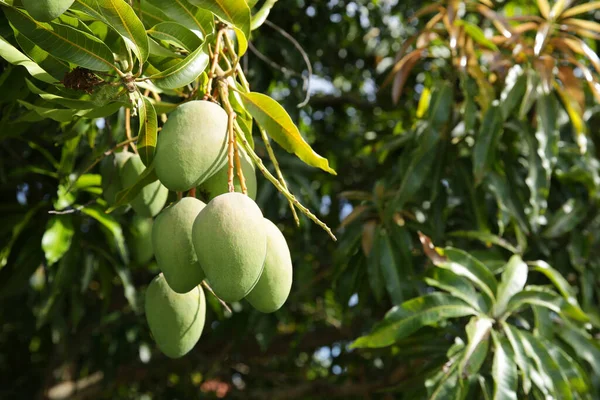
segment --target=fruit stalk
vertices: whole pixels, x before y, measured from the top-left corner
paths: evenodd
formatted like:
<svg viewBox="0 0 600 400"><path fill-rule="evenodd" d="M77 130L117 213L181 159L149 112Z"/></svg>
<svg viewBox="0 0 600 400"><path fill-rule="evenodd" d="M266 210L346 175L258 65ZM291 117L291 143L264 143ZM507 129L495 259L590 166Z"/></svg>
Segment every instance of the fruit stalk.
<svg viewBox="0 0 600 400"><path fill-rule="evenodd" d="M214 293L213 289L208 284L204 279L201 283L202 286L207 290L218 300L225 310L226 310L230 313L232 313L232 311L225 301L224 301Z"/></svg>

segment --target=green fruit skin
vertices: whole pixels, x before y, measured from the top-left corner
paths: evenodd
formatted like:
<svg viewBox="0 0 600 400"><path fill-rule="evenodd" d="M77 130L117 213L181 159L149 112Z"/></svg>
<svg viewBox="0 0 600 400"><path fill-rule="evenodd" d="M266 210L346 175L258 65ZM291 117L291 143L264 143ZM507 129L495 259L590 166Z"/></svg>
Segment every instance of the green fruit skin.
<svg viewBox="0 0 600 400"><path fill-rule="evenodd" d="M168 191L159 181L155 181L144 187L136 197L131 202L132 207L137 214L143 217L155 217L162 209L167 201ZM138 155L132 155L122 168L121 173L121 182L124 189L133 185L146 168Z"/></svg>
<svg viewBox="0 0 600 400"><path fill-rule="evenodd" d="M226 163L227 141L227 128L228 118L226 112L217 104L207 101L190 101L179 106L171 114L159 134L154 162L158 179L169 189L175 191L185 191L197 186L216 173Z"/></svg>
<svg viewBox="0 0 600 400"><path fill-rule="evenodd" d="M267 219L264 219L267 235L267 251L264 265L264 269L258 282L246 298L251 305L260 312L269 313L276 311L284 304L288 297L291 289L293 272L290 252L285 239L283 235L276 225Z"/></svg>
<svg viewBox="0 0 600 400"><path fill-rule="evenodd" d="M200 263L215 293L222 299L227 302L239 301L249 293L258 281L262 272L266 253L266 230L261 211L254 201L247 196L239 193L227 193L216 197L199 213L193 225L192 232L192 239Z"/></svg>
<svg viewBox="0 0 600 400"><path fill-rule="evenodd" d="M121 152L119 153L114 153L104 158L100 164L100 172L102 179L103 196L109 205L115 205L117 193L123 189L120 178L120 172L126 162L132 155L132 153L126 152Z"/></svg>
<svg viewBox="0 0 600 400"><path fill-rule="evenodd" d="M228 167L230 166L226 165L214 175L208 179L200 186L200 190L203 195L205 195L207 200L210 200L217 196L228 192ZM245 180L247 190L247 194L251 199L255 200L257 191L257 182L255 170L255 166L249 158L245 151L240 148L240 159L242 170ZM234 171L234 183L235 191L241 193L242 191L239 179Z"/></svg>
<svg viewBox="0 0 600 400"><path fill-rule="evenodd" d="M206 205L194 197L185 197L169 206L156 217L152 231L152 241L158 265L171 289L179 293L185 293L201 283L205 276L200 264L192 242L192 226L197 216Z"/></svg>
<svg viewBox="0 0 600 400"><path fill-rule="evenodd" d="M132 217L131 230L133 257L137 264L144 265L150 261L154 255L152 239L153 219L151 218L145 218L135 215Z"/></svg>
<svg viewBox="0 0 600 400"><path fill-rule="evenodd" d="M184 294L174 292L167 283L162 274L158 274L148 286L145 296L145 309L146 317L150 330L159 349L167 356L171 358L178 358L188 353L198 341L202 333L206 316L206 302L204 293L201 287L196 287Z"/></svg>
<svg viewBox="0 0 600 400"><path fill-rule="evenodd" d="M23 5L27 11L36 21L47 22L59 17L61 15L71 6L74 0L22 0Z"/></svg>

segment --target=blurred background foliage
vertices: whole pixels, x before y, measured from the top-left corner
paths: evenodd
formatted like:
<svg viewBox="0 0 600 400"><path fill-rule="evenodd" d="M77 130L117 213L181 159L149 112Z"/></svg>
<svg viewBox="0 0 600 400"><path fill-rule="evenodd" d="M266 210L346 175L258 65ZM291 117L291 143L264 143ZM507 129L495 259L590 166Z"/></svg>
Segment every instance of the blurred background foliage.
<svg viewBox="0 0 600 400"><path fill-rule="evenodd" d="M267 399L320 398L491 398L497 394L495 358L504 348L509 365L515 364L513 351L497 330L474 343L474 325L466 314L451 320L439 312L415 334L377 342L374 335L390 323L389 308L432 293L446 259L426 244L459 248L481 261L490 273L509 283L513 254L527 261L541 260L554 268L552 274L531 274L516 288L554 297L533 296L532 307L517 307L511 321L533 345L516 389L511 383L507 398L597 398L600 394L600 347L598 343L600 254L598 111L600 63L595 51L600 31L598 2L465 1L445 0L432 5L414 1L320 1L288 0L278 2L269 15L270 24L253 33L251 50L243 61L251 87L282 102L316 152L327 157L338 175L333 177L303 164L293 156L275 149L290 189L337 233L338 243L304 217L296 228L284 197L261 178L257 200L266 217L277 223L287 237L294 263L294 282L290 298L281 310L268 316L252 310L247 303L232 304L233 314L226 313L211 295L204 335L191 353L179 360L166 359L153 345L142 311L143 291L158 269L140 241L149 223L127 212L108 219L97 200L101 194L99 169L85 170L104 150L125 139L123 110L107 118L60 122L35 116L19 100L34 103L36 96L25 68L0 63L0 398L103 399L247 398ZM311 81L300 51L277 30L277 25L293 36L309 57L312 69ZM456 375L453 366L472 361L473 354L479 354L478 367ZM10 37L13 31L0 13L0 35ZM368 350L350 347L359 336L369 338ZM445 276L456 285L466 274ZM266 159L266 151L257 144L257 153ZM534 380L533 388L527 391L525 381ZM535 358L545 351L551 359Z"/></svg>

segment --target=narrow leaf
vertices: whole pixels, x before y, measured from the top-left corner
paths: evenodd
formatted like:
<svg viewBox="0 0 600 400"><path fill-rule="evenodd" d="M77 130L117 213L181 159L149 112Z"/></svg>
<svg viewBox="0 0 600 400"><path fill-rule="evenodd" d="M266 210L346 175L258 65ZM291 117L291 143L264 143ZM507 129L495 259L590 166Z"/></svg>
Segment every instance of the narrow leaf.
<svg viewBox="0 0 600 400"><path fill-rule="evenodd" d="M479 134L477 135L475 145L473 151L473 172L475 179L475 183L478 184L482 181L487 172L495 164L495 154L499 139L502 133L502 122L503 120L501 108L497 105L491 105L485 114Z"/></svg>
<svg viewBox="0 0 600 400"><path fill-rule="evenodd" d="M268 96L256 92L244 93L240 92L244 103L249 112L262 128L266 130L269 136L288 152L295 154L303 161L307 164L321 169L336 176L336 171L329 167L329 163L327 159L317 154L304 139L288 114L280 104Z"/></svg>
<svg viewBox="0 0 600 400"><path fill-rule="evenodd" d="M492 375L494 382L494 391L493 400L517 400L518 381L517 368L512 352L507 342L501 340L492 330L492 336L494 344L494 357L492 367Z"/></svg>
<svg viewBox="0 0 600 400"><path fill-rule="evenodd" d="M69 26L51 22L43 23L35 20L27 14L18 9L5 8L5 14L13 25L26 37L41 48L58 58L95 71L109 71L116 68L111 50L101 41L88 33L75 29Z"/></svg>
<svg viewBox="0 0 600 400"><path fill-rule="evenodd" d="M132 186L128 187L117 193L116 197L116 201L114 205L105 212L110 213L119 207L126 204L130 203L140 192L144 187L158 180L154 169L154 165L152 164L144 170L144 171L139 177L137 181Z"/></svg>
<svg viewBox="0 0 600 400"><path fill-rule="evenodd" d="M246 38L249 38L250 34L251 17L249 8L245 0L190 0L191 3L203 9L205 9L213 13L218 17L238 28L242 31Z"/></svg>
<svg viewBox="0 0 600 400"><path fill-rule="evenodd" d="M149 166L153 160L156 148L157 140L157 115L153 105L144 95L143 100L140 104L139 111L139 119L140 123L137 144L140 157L144 165Z"/></svg>
<svg viewBox="0 0 600 400"><path fill-rule="evenodd" d="M129 264L129 254L125 244L125 240L121 226L112 215L105 213L99 206L92 206L88 207L84 207L81 212L91 217L100 223L102 228L105 232L110 241L114 244L121 258L125 264Z"/></svg>
<svg viewBox="0 0 600 400"><path fill-rule="evenodd" d="M191 30L201 38L205 38L213 31L214 25L214 18L211 12L197 8L197 7L190 4L185 0L173 0L169 1L157 0L145 0L168 16L171 20L184 26Z"/></svg>
<svg viewBox="0 0 600 400"><path fill-rule="evenodd" d="M179 23L169 21L157 24L148 30L148 34L157 39L176 44L189 52L192 52L202 45L202 40L188 29Z"/></svg>
<svg viewBox="0 0 600 400"><path fill-rule="evenodd" d="M499 316L503 314L509 301L513 296L522 291L526 284L528 273L528 267L517 254L510 258L502 274L500 284L498 285L497 298L497 303L495 304L494 315Z"/></svg>
<svg viewBox="0 0 600 400"><path fill-rule="evenodd" d="M31 76L44 82L51 83L57 82L57 80L49 74L38 65L22 53L3 38L0 35L0 57L1 57L11 64L25 67Z"/></svg>
<svg viewBox="0 0 600 400"><path fill-rule="evenodd" d="M186 58L175 65L150 77L153 83L157 86L164 89L172 89L184 86L192 82L199 77L209 64L209 57L206 51L208 41L202 46L198 47L196 50L189 54Z"/></svg>
<svg viewBox="0 0 600 400"><path fill-rule="evenodd" d="M58 215L51 218L48 222L46 230L43 236L41 245L45 255L48 265L52 265L61 259L65 253L69 250L74 232L72 221L72 217L69 215Z"/></svg>

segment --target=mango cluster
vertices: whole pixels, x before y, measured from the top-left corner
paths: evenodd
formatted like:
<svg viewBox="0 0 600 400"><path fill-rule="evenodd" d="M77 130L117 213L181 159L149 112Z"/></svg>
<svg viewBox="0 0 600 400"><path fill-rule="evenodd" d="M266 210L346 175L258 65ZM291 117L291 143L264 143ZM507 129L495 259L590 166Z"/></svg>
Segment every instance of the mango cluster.
<svg viewBox="0 0 600 400"><path fill-rule="evenodd" d="M255 309L265 313L274 312L282 306L290 293L292 281L292 264L289 249L282 233L272 222L265 218L254 200L256 195L256 177L253 163L240 148L240 160L247 187L247 195L242 195L239 180L234 181L236 192L228 193L227 174L227 114L219 105L206 101L190 101L179 106L169 117L158 137L154 166L158 180L144 188L130 204L139 217L155 217L151 227L152 250L161 273L153 279L146 291L145 310L149 327L160 350L170 358L181 357L191 350L201 336L206 316L206 299L201 284L205 278L217 296L226 302L236 302L245 298ZM117 192L133 184L145 168L138 156L123 151L106 159L101 167L105 198L109 204L114 204ZM184 197L164 208L169 190L184 192L196 187L208 204L195 197ZM139 232L147 230L147 223L135 222ZM145 253L135 257L146 258Z"/></svg>

